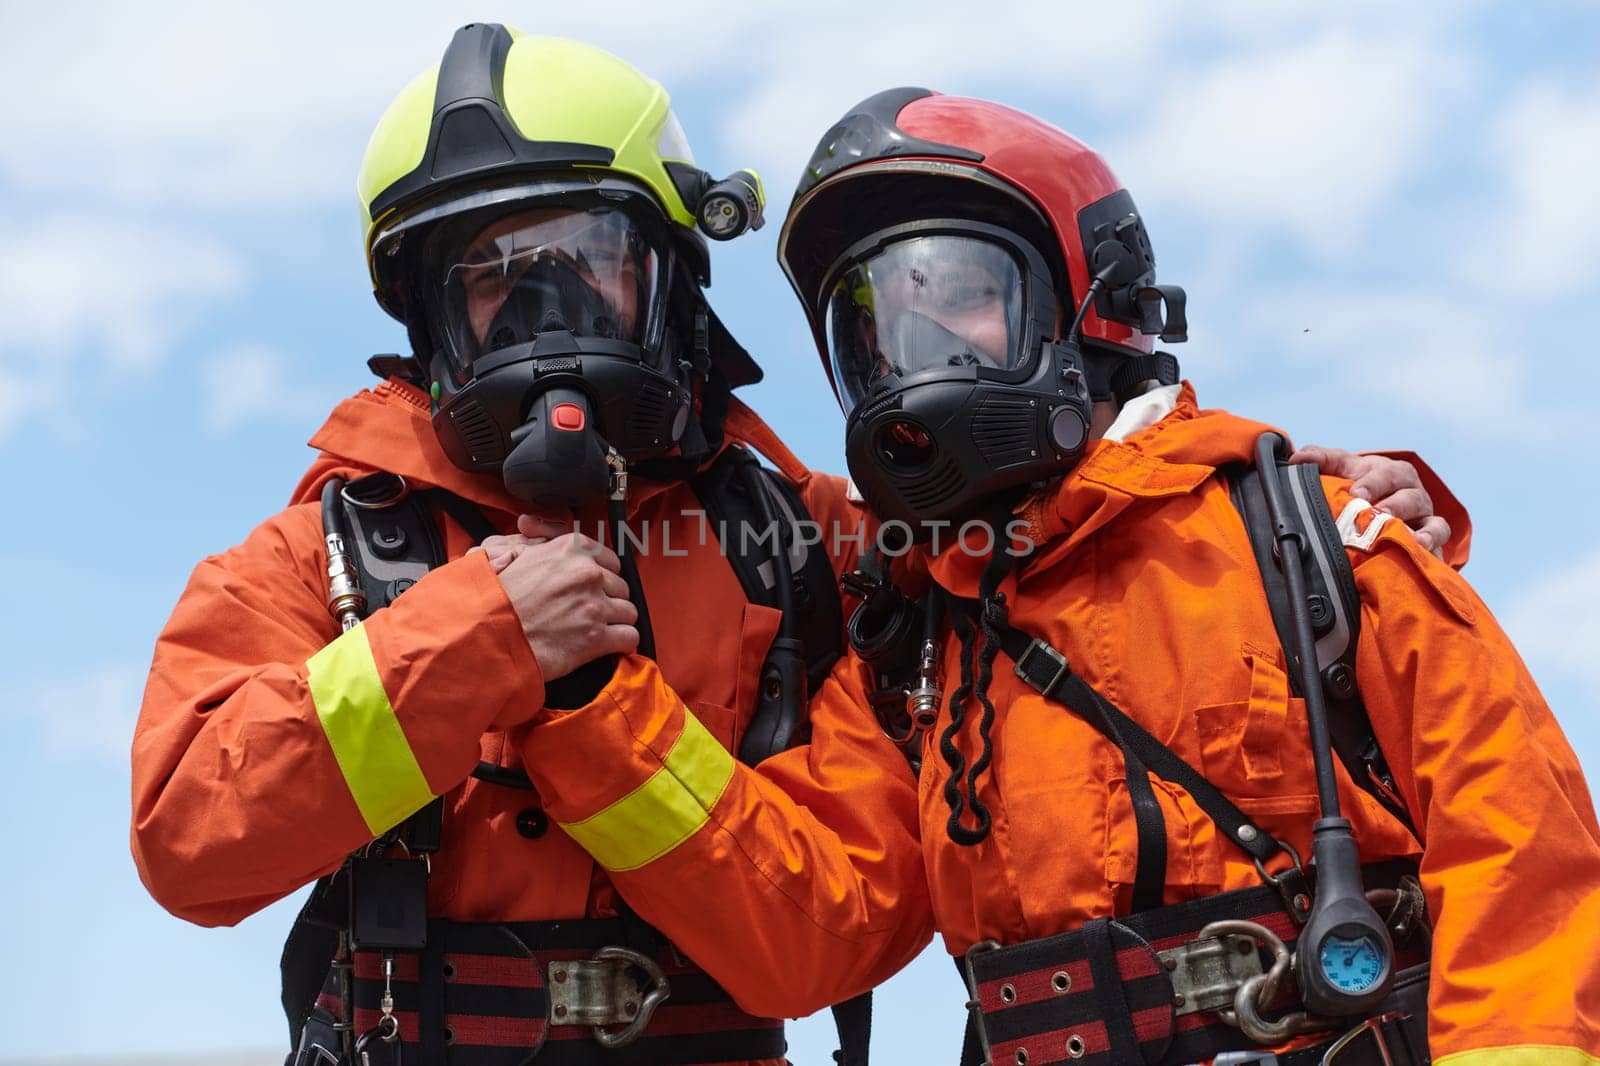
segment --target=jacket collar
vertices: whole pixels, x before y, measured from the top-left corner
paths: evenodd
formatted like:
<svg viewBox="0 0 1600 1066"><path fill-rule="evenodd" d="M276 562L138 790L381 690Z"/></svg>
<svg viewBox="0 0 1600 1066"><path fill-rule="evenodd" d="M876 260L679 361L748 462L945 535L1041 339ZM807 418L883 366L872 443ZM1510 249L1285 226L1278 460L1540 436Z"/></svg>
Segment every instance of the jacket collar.
<svg viewBox="0 0 1600 1066"><path fill-rule="evenodd" d="M356 477L379 469L401 475L414 488L441 487L485 508L512 515L533 511L532 505L511 495L496 475L467 472L456 466L443 451L431 421L427 396L419 387L392 377L341 402L308 443L320 453L295 489L292 504L317 499L322 485L332 476ZM792 481L805 476L805 469L750 407L732 398L724 423L723 449L734 443L751 445L767 456ZM631 512L678 483L630 478L629 506ZM556 521L569 521L572 515L546 515Z"/></svg>
<svg viewBox="0 0 1600 1066"><path fill-rule="evenodd" d="M1092 443L1078 466L1025 501L1014 513L1022 539L1033 546L1029 568L1042 568L1062 559L1093 534L1106 527L1138 501L1188 494L1210 479L1221 466L1252 460L1256 437L1272 427L1218 410L1200 410L1192 384L1185 381L1182 385L1159 389L1128 402L1103 438ZM941 552L929 565L935 579L957 595L974 596L986 555L957 548Z"/></svg>

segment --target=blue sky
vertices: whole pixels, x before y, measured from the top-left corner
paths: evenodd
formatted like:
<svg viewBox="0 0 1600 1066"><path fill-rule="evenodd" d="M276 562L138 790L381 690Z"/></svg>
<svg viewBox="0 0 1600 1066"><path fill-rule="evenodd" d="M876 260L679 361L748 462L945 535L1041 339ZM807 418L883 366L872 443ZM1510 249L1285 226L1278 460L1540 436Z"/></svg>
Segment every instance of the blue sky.
<svg viewBox="0 0 1600 1066"><path fill-rule="evenodd" d="M231 930L201 930L170 918L143 894L127 852L128 744L152 642L196 560L232 544L281 505L311 454L302 444L336 400L369 384L364 358L406 343L369 297L357 228L353 178L371 126L393 92L439 55L457 24L487 17L608 47L665 82L704 167L760 169L774 201L767 230L715 250L713 302L768 372L746 395L809 463L842 471L842 422L772 252L784 204L813 141L853 101L895 83L994 97L1037 113L1102 149L1145 213L1165 280L1189 288L1192 342L1176 351L1205 402L1280 423L1302 442L1419 449L1471 506L1477 535L1468 575L1512 634L1594 779L1600 775L1600 552L1594 339L1600 329L1600 4L1554 0L1518 5L1344 3L1126 0L1106 5L913 3L502 5L499 9L415 2L316 6L292 0L244 14L210 5L0 5L0 65L16 88L0 119L0 441L9 483L0 558L8 589L0 630L8 686L0 700L0 802L10 814L0 925L0 1004L10 1020L5 1056L257 1052L266 1064L281 1040L275 960L291 911L281 904ZM962 997L949 961L928 955L879 994L880 1061L953 1060ZM790 1057L803 1066L831 1061L828 1022L795 1026Z"/></svg>

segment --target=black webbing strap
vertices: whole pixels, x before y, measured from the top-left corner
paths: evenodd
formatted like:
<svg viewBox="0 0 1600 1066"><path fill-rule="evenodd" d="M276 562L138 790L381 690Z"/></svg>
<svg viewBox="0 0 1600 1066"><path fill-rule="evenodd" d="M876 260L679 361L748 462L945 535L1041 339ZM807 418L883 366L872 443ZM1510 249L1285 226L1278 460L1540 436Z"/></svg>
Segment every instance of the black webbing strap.
<svg viewBox="0 0 1600 1066"><path fill-rule="evenodd" d="M1265 864L1279 849L1278 841L1257 826L1206 779L1131 718L1108 701L1072 671L1066 658L1058 650L1010 625L1004 631L1003 648L1014 663L1017 675L1041 694L1067 707L1116 743L1129 761L1128 777L1131 794L1136 764L1183 788L1230 839L1253 858Z"/></svg>
<svg viewBox="0 0 1600 1066"><path fill-rule="evenodd" d="M296 1046L318 995L329 972L329 963L337 950L339 930L349 923L347 873L342 866L339 871L319 879L303 904L286 939L280 959L281 999L290 1030L290 1048Z"/></svg>
<svg viewBox="0 0 1600 1066"><path fill-rule="evenodd" d="M869 991L831 1007L841 1046L832 1056L838 1066L868 1066L872 1013L872 993Z"/></svg>
<svg viewBox="0 0 1600 1066"><path fill-rule="evenodd" d="M1131 905L1136 912L1161 906L1165 878L1167 849L1165 822L1150 778L1149 769L1132 740L1125 738L1118 718L1106 714L1096 698L1084 699L1082 692L1065 693L1053 682L1078 679L1065 668L1065 658L1060 658L1061 678L1056 678L1055 664L1037 665L1028 655L1031 639L1008 624L1001 628L1002 648L1014 663L1027 663L1029 668L1018 667L1017 673L1036 690L1073 710L1119 747L1125 763L1125 778L1134 816L1137 838L1136 869ZM951 599L951 610L970 619L979 609L973 601ZM1142 727L1121 716L1134 730L1143 733Z"/></svg>
<svg viewBox="0 0 1600 1066"><path fill-rule="evenodd" d="M1114 395L1119 395L1147 380L1155 380L1164 387L1179 382L1179 368L1177 359L1167 352L1155 352L1150 354L1130 357L1119 360L1111 377L1111 390Z"/></svg>
<svg viewBox="0 0 1600 1066"><path fill-rule="evenodd" d="M420 954L418 972L418 1038L423 1062L445 1062L446 1007L445 1000L445 962L442 937L430 937Z"/></svg>
<svg viewBox="0 0 1600 1066"><path fill-rule="evenodd" d="M1125 761L1125 779L1135 819L1137 845L1135 880L1131 902L1134 912L1158 908L1162 903L1167 861L1167 845L1165 820L1155 793L1146 761L1112 718L1094 701L1087 704L1066 704L1073 709L1088 706L1095 718L1087 719L1120 748ZM1078 710L1079 715L1087 717L1082 710Z"/></svg>
<svg viewBox="0 0 1600 1066"><path fill-rule="evenodd" d="M1116 951L1111 939L1109 918L1098 918L1087 922L1081 929L1088 951L1088 961L1101 1020L1105 1024L1113 1061L1133 1064L1144 1062L1122 978L1118 969Z"/></svg>
<svg viewBox="0 0 1600 1066"><path fill-rule="evenodd" d="M489 536L496 535L497 531L476 505L445 489L435 487L418 491L420 495L449 515L472 539L475 544L479 544Z"/></svg>

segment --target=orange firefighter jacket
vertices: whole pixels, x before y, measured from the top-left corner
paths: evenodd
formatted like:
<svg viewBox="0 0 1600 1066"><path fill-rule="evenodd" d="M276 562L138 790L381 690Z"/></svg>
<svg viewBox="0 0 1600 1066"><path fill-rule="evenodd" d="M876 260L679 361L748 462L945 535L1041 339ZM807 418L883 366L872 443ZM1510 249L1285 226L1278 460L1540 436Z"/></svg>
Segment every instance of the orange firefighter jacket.
<svg viewBox="0 0 1600 1066"><path fill-rule="evenodd" d="M1363 602L1357 676L1374 728L1421 837L1420 841L1336 766L1344 815L1352 821L1364 861L1416 857L1435 933L1429 1026L1434 1062L1458 1066L1592 1066L1600 1061L1600 829L1579 763L1520 659L1484 604L1451 568L1418 547L1404 526L1349 495L1344 481L1325 477ZM1038 549L1002 586L1012 624L1062 650L1080 676L1200 772L1262 827L1308 856L1317 800L1303 702L1293 696L1250 543L1217 468L1251 458L1261 425L1218 411L1201 411L1186 383L1168 415L1120 440L1096 442L1078 468L1020 512ZM1136 833L1120 751L1090 725L1025 685L1002 656L993 670L993 764L977 787L994 829L978 846L960 847L947 837L946 766L935 740L949 722L948 702L924 745L920 784L921 833L936 923L953 955L986 938L1012 944L1075 929L1091 918L1127 914L1136 867ZM1230 843L1179 786L1154 780L1168 835L1167 904L1262 883L1249 857ZM933 558L908 559L958 596L975 597L985 557L948 548ZM860 671L847 660L816 702L865 699ZM970 765L979 750L976 700L958 744ZM945 691L960 677L954 636L944 648Z"/></svg>
<svg viewBox="0 0 1600 1066"><path fill-rule="evenodd" d="M346 856L441 794L447 798L442 850L432 858L428 912L461 921L528 921L615 914L617 891L755 1015L774 1017L808 1011L881 983L931 936L909 768L867 713L840 701L817 711L810 742L749 769L731 756L752 711L761 662L778 628L778 611L749 603L714 534L705 536L689 486L634 480L629 519L649 545L638 561L654 624L657 659L625 658L605 693L615 712L565 716L507 739L506 724L545 716L543 679L516 615L488 564L454 522L443 522L448 561L346 635L329 615L318 489L329 477L388 470L419 486L440 485L478 504L497 527L510 532L521 505L494 478L463 473L441 452L420 390L392 380L343 402L311 442L322 453L296 490L292 505L254 530L243 544L200 562L158 642L133 745L133 853L146 888L173 914L204 925L231 924L339 866ZM754 414L735 401L725 426L728 438L756 446L796 483L816 521L845 535L822 546L846 569L860 546L848 538L862 518L839 479L806 471ZM530 795L468 777L480 760L529 770L554 827L530 840L515 825ZM735 875L708 882L696 870L731 861Z"/></svg>

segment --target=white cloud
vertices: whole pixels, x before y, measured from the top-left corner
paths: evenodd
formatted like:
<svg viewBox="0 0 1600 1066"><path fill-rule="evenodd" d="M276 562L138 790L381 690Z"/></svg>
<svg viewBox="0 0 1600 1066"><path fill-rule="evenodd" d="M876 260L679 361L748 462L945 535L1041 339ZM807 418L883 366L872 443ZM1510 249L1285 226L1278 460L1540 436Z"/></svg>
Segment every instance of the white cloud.
<svg viewBox="0 0 1600 1066"><path fill-rule="evenodd" d="M80 351L118 370L141 370L160 360L171 340L193 314L240 284L244 272L236 257L216 241L181 228L81 214L62 214L35 220L11 219L6 226L7 238L0 246L0 292L7 294L0 306L0 367L8 363L27 368L40 380L53 380Z"/></svg>
<svg viewBox="0 0 1600 1066"><path fill-rule="evenodd" d="M1200 15L1185 8L1166 21L1157 16L1164 5L1150 0L1132 0L1100 15L1083 10L1065 18L1058 1L1043 0L1007 5L1005 19L963 3L883 3L868 5L832 0L809 8L805 19L771 17L756 33L763 42L762 61L742 101L724 114L722 135L736 161L753 160L774 180L770 191L780 208L818 139L851 105L878 91L898 85L917 85L948 93L992 93L1001 86L1054 90L1069 107L1103 109L1126 105L1130 84L1094 74L1098 63L1115 54L1117 70L1138 71L1139 93L1166 75L1158 55L1178 26Z"/></svg>
<svg viewBox="0 0 1600 1066"><path fill-rule="evenodd" d="M0 364L0 441L4 441L12 428L33 413L53 404L53 391L49 386L38 381L35 376L9 370Z"/></svg>
<svg viewBox="0 0 1600 1066"><path fill-rule="evenodd" d="M700 3L670 19L648 0L612 0L602 17L578 4L504 13L528 32L575 36L614 51L672 87L697 82L729 85L728 144L783 185L793 180L813 140L848 104L877 89L910 82L950 91L1031 87L1057 93L1066 107L1092 107L1145 127L1145 104L1165 134L1198 118L1227 134L1300 103L1319 105L1293 117L1335 129L1333 144L1295 143L1316 149L1297 174L1333 156L1351 128L1366 120L1383 136L1429 97L1418 71L1437 86L1447 65L1407 47L1370 40L1375 19L1391 33L1406 22L1373 0L1338 5L1229 0L1180 5L1152 0L1065 12L1057 0L1026 0L997 12L950 0L889 0L867 6L853 0L820 0L801 9L728 0ZM149 7L60 3L32 9L0 38L0 63L15 84L30 86L29 106L0 110L0 174L28 190L91 189L122 201L175 203L236 211L257 203L335 202L347 196L371 125L399 87L439 56L453 28L482 14L478 4L405 0L331 5L285 0L265 19L256 10L189 1ZM1342 161L1355 188L1381 182L1386 140ZM1324 35L1322 51L1280 52L1285 33ZM1414 42L1435 39L1437 25L1405 27ZM1261 101L1247 90L1257 73L1267 76ZM1386 97L1393 116L1376 111L1372 101ZM1459 13L1409 20L1439 23Z"/></svg>
<svg viewBox="0 0 1600 1066"><path fill-rule="evenodd" d="M296 386L295 378L286 371L293 363L283 354L263 345L247 344L234 347L204 364L201 370L207 427L214 433L226 432L247 421L260 420L310 420L321 412L324 406L320 398Z"/></svg>
<svg viewBox="0 0 1600 1066"><path fill-rule="evenodd" d="M1519 92L1491 125L1486 147L1492 164L1499 167L1503 188L1478 220L1489 219L1486 253L1475 257L1470 267L1482 282L1549 300L1592 288L1600 278L1600 205L1595 196L1596 175L1600 173L1600 83L1598 79L1582 89L1565 88L1551 81L1529 85Z"/></svg>
<svg viewBox="0 0 1600 1066"><path fill-rule="evenodd" d="M1600 546L1590 543L1583 553L1552 569L1541 568L1545 575L1525 584L1508 609L1496 614L1543 690L1581 761L1592 786L1600 775L1600 678L1595 671L1595 648L1600 646Z"/></svg>
<svg viewBox="0 0 1600 1066"><path fill-rule="evenodd" d="M1234 335L1248 337L1265 364L1290 359L1307 387L1326 388L1327 397L1384 408L1478 437L1488 425L1503 442L1545 445L1593 432L1587 423L1576 424L1563 405L1583 398L1535 388L1533 378L1543 366L1537 353L1524 351L1506 318L1475 293L1441 289L1260 286L1225 304L1252 308Z"/></svg>
<svg viewBox="0 0 1600 1066"><path fill-rule="evenodd" d="M79 676L19 687L0 709L0 715L30 722L39 729L46 751L57 756L127 762L147 669L123 663L104 663L86 668Z"/></svg>
<svg viewBox="0 0 1600 1066"><path fill-rule="evenodd" d="M1139 201L1170 205L1205 216L1223 238L1234 241L1266 234L1286 234L1324 253L1347 251L1359 243L1374 213L1427 155L1437 116L1451 83L1467 76L1463 65L1418 38L1339 30L1307 36L1302 44L1262 41L1219 62L1197 65L1187 77L1169 78L1148 122L1142 123L1111 154Z"/></svg>
<svg viewBox="0 0 1600 1066"><path fill-rule="evenodd" d="M237 291L246 275L240 258L218 241L189 229L152 220L71 213L32 218L0 218L7 239L0 243L0 429L1 440L26 419L54 420L65 412L62 402L69 398L79 408L165 361L177 340L218 302Z"/></svg>
<svg viewBox="0 0 1600 1066"><path fill-rule="evenodd" d="M1537 667L1554 669L1583 680L1600 700L1600 680L1594 675L1595 649L1600 646L1600 549L1591 549L1589 553L1528 586L1500 618L1523 656Z"/></svg>

